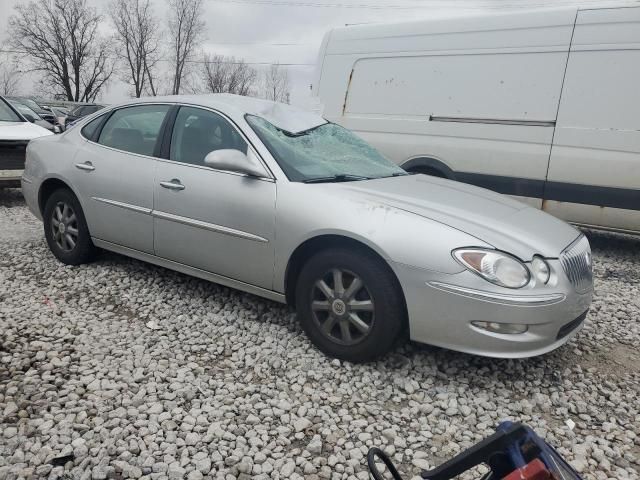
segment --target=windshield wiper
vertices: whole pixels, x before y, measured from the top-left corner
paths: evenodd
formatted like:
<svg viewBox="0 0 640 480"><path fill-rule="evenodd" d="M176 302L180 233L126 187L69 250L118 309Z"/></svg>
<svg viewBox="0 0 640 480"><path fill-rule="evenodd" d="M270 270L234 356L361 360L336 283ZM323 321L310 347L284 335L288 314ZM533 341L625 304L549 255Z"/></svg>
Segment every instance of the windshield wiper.
<svg viewBox="0 0 640 480"><path fill-rule="evenodd" d="M389 175L379 176L381 177L375 177L378 179L390 178L395 177L405 176L414 175L414 172L396 172Z"/></svg>
<svg viewBox="0 0 640 480"><path fill-rule="evenodd" d="M277 127L285 136L292 138L300 137L305 136L311 133L320 127L321 127L330 123L331 122L325 122L325 123L318 125L315 126L308 129L297 132L291 132L281 129Z"/></svg>
<svg viewBox="0 0 640 480"><path fill-rule="evenodd" d="M369 177L356 175L342 174L337 174L332 176L311 178L303 181L303 183L320 183L343 182L366 180L370 179Z"/></svg>

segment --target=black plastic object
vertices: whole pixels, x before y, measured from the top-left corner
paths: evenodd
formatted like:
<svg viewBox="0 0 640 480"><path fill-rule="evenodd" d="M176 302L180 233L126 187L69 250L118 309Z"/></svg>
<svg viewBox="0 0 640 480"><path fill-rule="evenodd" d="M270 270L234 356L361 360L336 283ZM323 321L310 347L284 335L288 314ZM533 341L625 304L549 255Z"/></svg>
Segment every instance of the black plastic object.
<svg viewBox="0 0 640 480"><path fill-rule="evenodd" d="M498 480L521 468L536 459L541 460L554 478L560 480L581 480L580 476L568 464L559 454L530 428L524 425L510 422L504 422L498 426L495 433L450 460L431 470L422 472L422 478L426 480L450 480L482 463L489 466L490 472L481 477L486 480ZM389 457L378 448L373 448L368 451L367 460L369 469L372 476L375 480L384 480L384 476L380 473L375 464L375 459L380 459L387 467L394 480L403 480Z"/></svg>
<svg viewBox="0 0 640 480"><path fill-rule="evenodd" d="M373 447L368 451L367 458L368 467L372 476L376 480L384 480L384 478L377 468L375 462L376 458L381 460L386 466L389 470L394 480L403 480L390 458L383 451L376 447Z"/></svg>

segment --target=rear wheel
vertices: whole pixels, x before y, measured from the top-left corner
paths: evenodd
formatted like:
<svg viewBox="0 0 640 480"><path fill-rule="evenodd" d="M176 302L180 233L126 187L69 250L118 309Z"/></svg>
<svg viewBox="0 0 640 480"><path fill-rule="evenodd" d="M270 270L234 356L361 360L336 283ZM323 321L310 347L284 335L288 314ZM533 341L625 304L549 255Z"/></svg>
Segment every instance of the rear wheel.
<svg viewBox="0 0 640 480"><path fill-rule="evenodd" d="M302 269L296 290L296 306L301 325L313 343L327 355L341 359L356 362L368 361L385 354L394 346L406 322L404 304L401 291L387 265L372 253L342 249L332 249L318 253L307 262Z"/></svg>
<svg viewBox="0 0 640 480"><path fill-rule="evenodd" d="M66 264L76 265L88 262L94 258L97 249L92 242L82 209L79 202L73 193L67 189L59 189L52 193L46 202L43 215L45 235L49 248L57 259Z"/></svg>

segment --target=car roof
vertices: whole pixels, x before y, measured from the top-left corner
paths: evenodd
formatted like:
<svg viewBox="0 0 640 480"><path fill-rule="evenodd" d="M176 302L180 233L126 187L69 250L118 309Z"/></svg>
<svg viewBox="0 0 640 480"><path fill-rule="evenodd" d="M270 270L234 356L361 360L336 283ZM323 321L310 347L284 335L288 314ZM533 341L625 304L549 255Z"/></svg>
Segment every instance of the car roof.
<svg viewBox="0 0 640 480"><path fill-rule="evenodd" d="M155 97L138 98L122 104L120 106L130 104L167 102L188 104L212 108L218 110L237 119L242 117L246 114L262 117L277 127L288 132L297 133L327 123L325 119L318 115L287 104L251 97L229 94L205 94L201 95L178 95Z"/></svg>

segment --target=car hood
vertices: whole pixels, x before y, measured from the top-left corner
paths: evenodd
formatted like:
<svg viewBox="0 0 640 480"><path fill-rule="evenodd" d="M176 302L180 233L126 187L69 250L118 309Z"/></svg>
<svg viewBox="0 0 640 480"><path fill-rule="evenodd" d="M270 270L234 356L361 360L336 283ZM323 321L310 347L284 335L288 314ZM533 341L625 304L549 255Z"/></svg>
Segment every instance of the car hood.
<svg viewBox="0 0 640 480"><path fill-rule="evenodd" d="M45 120L39 120L35 122L33 122L37 125L50 131L53 131L54 129L54 125L49 122Z"/></svg>
<svg viewBox="0 0 640 480"><path fill-rule="evenodd" d="M439 222L466 233L500 250L506 251L526 261L536 254L555 259L580 234L576 229L564 222L550 215L507 197L485 189L462 183L423 175L410 175L365 181L333 184L367 200L398 209Z"/></svg>
<svg viewBox="0 0 640 480"><path fill-rule="evenodd" d="M29 140L47 135L52 135L52 133L46 129L37 125L27 122L0 122L0 140Z"/></svg>

